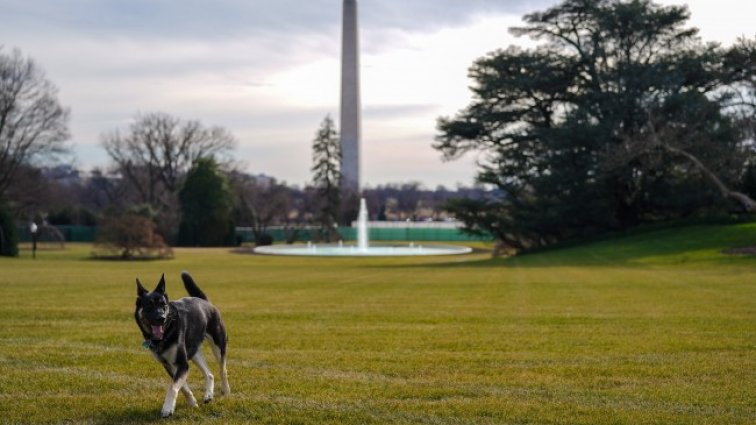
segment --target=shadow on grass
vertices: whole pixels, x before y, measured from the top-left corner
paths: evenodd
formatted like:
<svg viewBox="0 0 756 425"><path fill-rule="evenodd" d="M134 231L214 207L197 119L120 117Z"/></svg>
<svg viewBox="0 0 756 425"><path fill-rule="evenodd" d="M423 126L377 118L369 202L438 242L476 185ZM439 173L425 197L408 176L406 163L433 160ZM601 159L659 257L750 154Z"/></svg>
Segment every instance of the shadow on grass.
<svg viewBox="0 0 756 425"><path fill-rule="evenodd" d="M122 410L116 410L114 409L105 414L101 417L94 420L94 424L101 425L135 424L163 423L165 422L160 416L160 411L156 408L147 408L149 407L139 408L131 406L125 408Z"/></svg>

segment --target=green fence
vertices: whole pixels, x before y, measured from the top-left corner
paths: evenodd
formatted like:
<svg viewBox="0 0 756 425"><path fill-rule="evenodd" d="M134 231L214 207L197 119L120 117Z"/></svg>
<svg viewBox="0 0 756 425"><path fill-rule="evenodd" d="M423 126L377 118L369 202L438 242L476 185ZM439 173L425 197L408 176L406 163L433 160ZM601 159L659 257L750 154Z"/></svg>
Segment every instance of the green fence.
<svg viewBox="0 0 756 425"><path fill-rule="evenodd" d="M456 228L452 229L446 228L374 228L368 230L369 239L373 241L442 241L465 242L487 240L492 239L488 237L483 238L467 234ZM350 229L355 236L356 234L356 229ZM350 240L355 238L353 235Z"/></svg>
<svg viewBox="0 0 756 425"><path fill-rule="evenodd" d="M42 226L38 227L39 237L40 242L51 241L59 242L58 237L62 236L65 242L94 242L96 235L97 228L92 226L55 225L57 226ZM32 239L30 229L26 226L20 226L17 228L19 236L20 242L31 242ZM55 235L50 230L50 228L57 230Z"/></svg>
<svg viewBox="0 0 756 425"><path fill-rule="evenodd" d="M491 237L480 237L468 235L457 228L423 227L415 225L411 227L379 227L369 228L368 234L371 241L404 241L408 242L421 241L440 241L457 242L490 241ZM67 226L54 226L63 236L66 242L95 242L97 230L95 226ZM303 242L313 240L319 240L318 229L313 227L297 229L295 241ZM275 242L285 242L293 230L277 227L267 228L267 233L271 235ZM238 242L254 242L254 237L251 228L237 227L236 232ZM338 231L344 241L354 241L357 237L357 229L352 227L339 227ZM27 228L18 228L21 241L30 242L31 236Z"/></svg>
<svg viewBox="0 0 756 425"><path fill-rule="evenodd" d="M368 228L368 237L370 241L403 241L410 242L419 241L458 242L491 241L492 237L482 237L474 236L464 233L458 228L434 228L412 227L390 227L386 228ZM297 230L295 241L303 242L318 239L318 228L305 228ZM265 231L272 236L274 242L286 242L292 231L286 229L274 227ZM352 227L339 227L338 231L344 241L353 241L357 239L357 229ZM246 243L255 241L251 228L237 228L236 232L238 240Z"/></svg>
<svg viewBox="0 0 756 425"><path fill-rule="evenodd" d="M93 226L56 226L63 234L67 242L94 242L96 237L96 232L97 228Z"/></svg>

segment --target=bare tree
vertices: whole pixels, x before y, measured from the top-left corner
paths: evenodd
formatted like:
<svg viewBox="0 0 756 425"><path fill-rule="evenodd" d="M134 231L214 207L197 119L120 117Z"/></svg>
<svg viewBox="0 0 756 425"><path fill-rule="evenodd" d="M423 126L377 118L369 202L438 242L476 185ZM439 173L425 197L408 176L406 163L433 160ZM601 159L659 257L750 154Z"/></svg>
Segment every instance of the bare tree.
<svg viewBox="0 0 756 425"><path fill-rule="evenodd" d="M91 175L83 184L80 203L98 211L103 210L110 206L115 206L121 209L125 206L124 202L127 197L127 191L121 179L108 173L99 168L96 168L91 171Z"/></svg>
<svg viewBox="0 0 756 425"><path fill-rule="evenodd" d="M183 122L179 119L163 113L151 113L137 116L125 134L117 130L102 137L102 144L124 179L128 180L138 192L142 202L157 206L161 204L161 195L165 192L175 194L185 173L198 158L219 156L218 160L222 161L235 145L235 139L228 131L220 127L205 128L197 121L192 120Z"/></svg>
<svg viewBox="0 0 756 425"><path fill-rule="evenodd" d="M29 58L24 58L19 50L15 49L11 54L4 54L0 49L0 198L2 198L20 167L39 159L67 152L65 142L69 137L68 126L69 110L60 105L57 98L57 88L47 80L43 71Z"/></svg>
<svg viewBox="0 0 756 425"><path fill-rule="evenodd" d="M247 225L251 227L254 235L256 244L262 244L267 234L267 229L274 225L280 225L287 228L296 227L289 217L292 207L292 199L291 190L284 183L280 183L272 179L268 181L260 181L237 173L233 178L232 183L236 198L236 208L237 222L242 225Z"/></svg>
<svg viewBox="0 0 756 425"><path fill-rule="evenodd" d="M157 221L159 230L168 240L176 234L179 215L177 194L186 173L197 159L205 157L214 157L221 164L230 162L229 155L236 143L234 137L222 127L205 127L196 120L184 121L164 113L152 113L137 116L126 132L115 131L102 136L102 144L115 165L116 172L121 175L134 195L133 203L151 205L158 213Z"/></svg>

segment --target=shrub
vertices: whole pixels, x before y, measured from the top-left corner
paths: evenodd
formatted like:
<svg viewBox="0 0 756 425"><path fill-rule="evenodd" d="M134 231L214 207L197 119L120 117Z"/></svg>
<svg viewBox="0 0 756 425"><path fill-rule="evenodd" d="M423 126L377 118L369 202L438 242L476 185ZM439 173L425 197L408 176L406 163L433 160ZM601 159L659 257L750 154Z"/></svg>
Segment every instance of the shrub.
<svg viewBox="0 0 756 425"><path fill-rule="evenodd" d="M121 216L104 219L98 231L98 235L93 255L98 258L131 260L132 259L144 259L173 258L172 250L157 232L155 222L147 217L134 213L128 213Z"/></svg>

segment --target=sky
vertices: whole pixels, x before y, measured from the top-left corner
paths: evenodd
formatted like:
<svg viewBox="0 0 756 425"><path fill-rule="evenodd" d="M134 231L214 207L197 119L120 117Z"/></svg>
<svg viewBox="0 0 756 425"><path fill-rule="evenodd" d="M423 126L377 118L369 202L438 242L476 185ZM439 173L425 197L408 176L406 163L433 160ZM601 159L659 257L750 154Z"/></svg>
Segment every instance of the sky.
<svg viewBox="0 0 756 425"><path fill-rule="evenodd" d="M223 126L239 140L234 157L250 174L264 173L291 184L303 186L311 179L311 146L316 131L325 116L339 117L341 0L0 0L0 45L5 53L16 47L36 62L59 89L59 101L71 110L70 131L74 164L84 170L107 167L110 162L99 141L103 134L126 129L139 113L163 112L185 120L199 120L206 126ZM432 147L438 116L452 116L471 102L467 72L474 60L494 50L512 45L533 46L530 40L509 35L507 28L521 24L522 15L559 3L554 0L359 0L363 119L361 173L364 186L420 181L425 188L469 186L474 182L476 155L445 163ZM659 0L663 4L687 4L691 12L690 26L699 27L702 40L731 44L738 36L755 36L756 0Z"/></svg>

